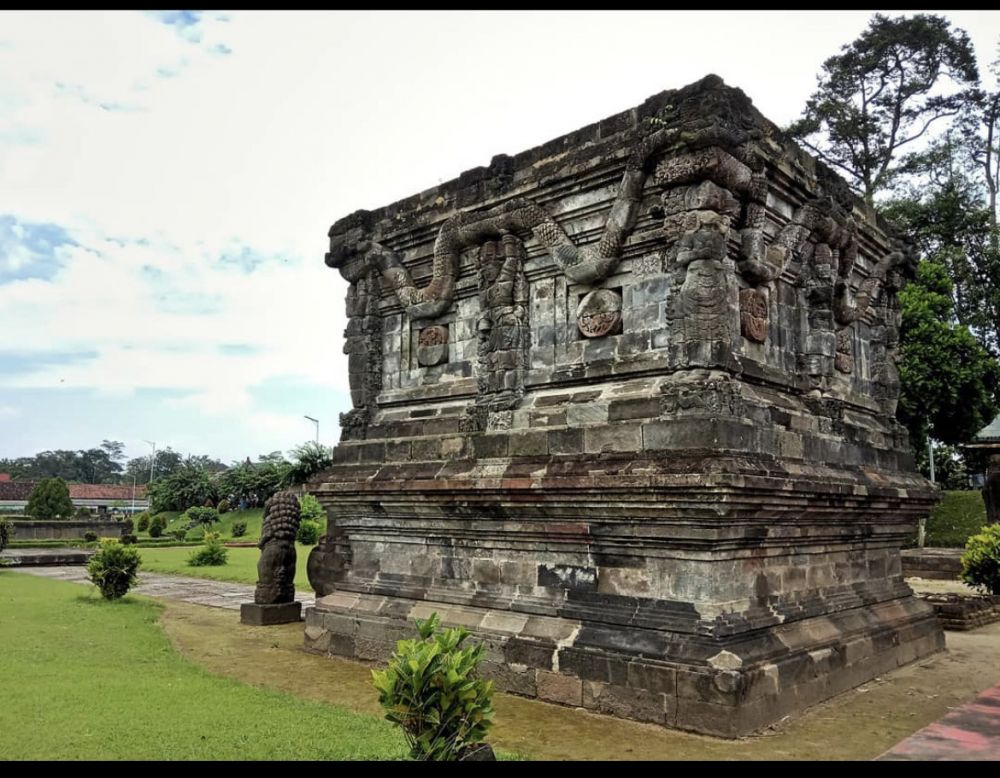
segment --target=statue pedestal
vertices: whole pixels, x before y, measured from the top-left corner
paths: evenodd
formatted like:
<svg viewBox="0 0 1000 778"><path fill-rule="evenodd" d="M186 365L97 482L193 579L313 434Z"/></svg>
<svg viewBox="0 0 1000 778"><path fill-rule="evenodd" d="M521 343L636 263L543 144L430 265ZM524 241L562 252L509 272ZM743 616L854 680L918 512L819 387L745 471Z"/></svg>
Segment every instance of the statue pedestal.
<svg viewBox="0 0 1000 778"><path fill-rule="evenodd" d="M267 626L301 621L301 602L296 602L272 604L241 603L241 623L257 626Z"/></svg>

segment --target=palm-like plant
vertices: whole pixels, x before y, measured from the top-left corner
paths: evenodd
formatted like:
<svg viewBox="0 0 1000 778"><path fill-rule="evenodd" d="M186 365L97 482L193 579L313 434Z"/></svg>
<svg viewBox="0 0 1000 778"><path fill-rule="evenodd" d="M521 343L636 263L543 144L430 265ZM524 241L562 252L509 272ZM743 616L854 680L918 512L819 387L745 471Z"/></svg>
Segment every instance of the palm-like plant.
<svg viewBox="0 0 1000 778"><path fill-rule="evenodd" d="M333 465L333 449L318 443L310 441L297 447L290 452L293 462L286 475L286 485L293 486L304 484L317 474Z"/></svg>

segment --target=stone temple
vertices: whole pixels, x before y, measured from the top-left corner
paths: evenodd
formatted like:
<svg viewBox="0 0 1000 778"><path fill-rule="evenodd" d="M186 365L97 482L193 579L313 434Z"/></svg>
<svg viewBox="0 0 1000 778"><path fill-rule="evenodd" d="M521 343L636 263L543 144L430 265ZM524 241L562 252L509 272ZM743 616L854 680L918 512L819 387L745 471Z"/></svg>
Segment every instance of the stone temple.
<svg viewBox="0 0 1000 778"><path fill-rule="evenodd" d="M437 612L445 624L464 625L489 647L484 669L504 691L723 737L738 736L944 647L943 633L930 607L915 599L901 576L900 547L937 498L915 471L905 431L896 421L899 289L915 268L912 254L833 172L800 150L740 92L712 76L515 156L498 155L487 167L375 211L359 211L333 224L326 263L348 281L346 341L353 409L344 415L334 465L310 485L329 515L329 531L309 558L309 576L319 600L306 614L305 644L312 651L374 661L388 659L397 639L414 636L413 620Z"/></svg>

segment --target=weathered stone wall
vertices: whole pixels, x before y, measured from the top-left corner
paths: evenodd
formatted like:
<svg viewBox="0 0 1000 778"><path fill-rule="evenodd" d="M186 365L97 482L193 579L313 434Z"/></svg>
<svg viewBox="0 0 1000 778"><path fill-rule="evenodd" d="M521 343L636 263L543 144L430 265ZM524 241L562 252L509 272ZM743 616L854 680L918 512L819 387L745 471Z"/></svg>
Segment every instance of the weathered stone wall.
<svg viewBox="0 0 1000 778"><path fill-rule="evenodd" d="M118 537L121 533L122 522L116 521L72 520L54 520L50 521L30 520L17 520L12 522L15 529L13 539L18 541L31 540L70 539L82 539L87 532L93 532L99 537Z"/></svg>
<svg viewBox="0 0 1000 778"><path fill-rule="evenodd" d="M327 262L349 280L347 342L354 409L344 416L335 465L311 486L328 511L330 531L310 557L310 578L321 599L307 617L308 647L378 659L408 627L402 619L430 609L475 628L498 652L490 668L503 687L548 699L718 734L737 734L943 644L931 609L913 599L900 574L899 547L936 496L914 469L905 431L896 421L899 289L912 268L912 256L835 176L783 137L740 93L711 77L617 116L375 212L359 212L333 225ZM655 696L642 714L627 700Z"/></svg>

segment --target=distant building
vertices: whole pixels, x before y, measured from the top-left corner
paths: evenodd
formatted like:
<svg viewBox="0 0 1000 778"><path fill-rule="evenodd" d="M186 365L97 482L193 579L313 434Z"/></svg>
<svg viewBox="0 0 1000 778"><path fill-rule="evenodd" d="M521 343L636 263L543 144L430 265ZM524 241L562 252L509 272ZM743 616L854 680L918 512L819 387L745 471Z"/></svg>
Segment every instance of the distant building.
<svg viewBox="0 0 1000 778"><path fill-rule="evenodd" d="M970 443L964 445L963 448L983 454L979 459L983 469L987 464L991 456L1000 454L1000 414L985 427L978 432ZM974 487L983 488L986 476L985 468L976 473L970 467L970 475Z"/></svg>
<svg viewBox="0 0 1000 778"><path fill-rule="evenodd" d="M68 489L74 508L89 508L98 514L117 510L124 513L140 512L147 509L149 504L145 485L131 486L133 485L67 483ZM31 493L39 481L14 481L5 473L0 473L0 512L22 513L26 506Z"/></svg>

